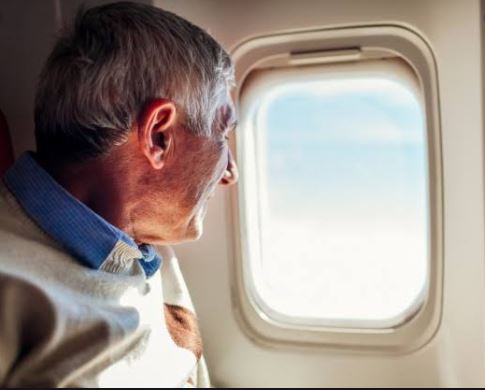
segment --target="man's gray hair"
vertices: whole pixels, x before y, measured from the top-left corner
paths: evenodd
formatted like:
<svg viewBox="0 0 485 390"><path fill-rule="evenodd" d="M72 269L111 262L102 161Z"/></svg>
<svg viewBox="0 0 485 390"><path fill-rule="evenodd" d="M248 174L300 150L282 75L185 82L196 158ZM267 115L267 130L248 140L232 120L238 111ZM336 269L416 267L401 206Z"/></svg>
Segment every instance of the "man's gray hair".
<svg viewBox="0 0 485 390"><path fill-rule="evenodd" d="M106 153L114 146L125 142L132 127L146 104L156 98L164 98L172 100L183 114L185 127L199 135L208 137L211 133L220 99L233 81L233 66L227 53L208 33L177 15L149 5L126 2L121 2L79 11L71 28L65 31L57 42L40 75L35 102L35 131L38 153L48 160L79 161Z"/></svg>

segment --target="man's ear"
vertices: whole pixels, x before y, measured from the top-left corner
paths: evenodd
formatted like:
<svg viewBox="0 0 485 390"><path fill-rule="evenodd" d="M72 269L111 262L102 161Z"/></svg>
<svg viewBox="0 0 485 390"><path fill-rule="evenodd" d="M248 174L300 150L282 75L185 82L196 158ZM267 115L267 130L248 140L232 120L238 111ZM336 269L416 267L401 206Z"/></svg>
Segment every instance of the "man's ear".
<svg viewBox="0 0 485 390"><path fill-rule="evenodd" d="M164 165L168 153L173 146L173 132L177 117L177 111L174 103L165 99L155 99L146 106L141 115L138 124L138 139L141 150L148 160L154 169L161 169Z"/></svg>

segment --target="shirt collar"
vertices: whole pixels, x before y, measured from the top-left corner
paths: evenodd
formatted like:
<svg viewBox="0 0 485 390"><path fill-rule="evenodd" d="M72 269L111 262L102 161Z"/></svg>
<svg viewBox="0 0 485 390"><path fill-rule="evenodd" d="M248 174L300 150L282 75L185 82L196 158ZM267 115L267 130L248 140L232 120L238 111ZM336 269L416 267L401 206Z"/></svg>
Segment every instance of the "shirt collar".
<svg viewBox="0 0 485 390"><path fill-rule="evenodd" d="M123 247L123 254L139 260L148 277L152 275L159 269L162 260L153 247L147 244L137 245L131 237L105 220L84 204L72 196L49 175L35 160L32 153L27 152L23 154L7 172L4 177L4 182L24 210L46 233L59 242L82 263L91 268L95 269L106 268L102 265L113 255L113 251L120 247Z"/></svg>

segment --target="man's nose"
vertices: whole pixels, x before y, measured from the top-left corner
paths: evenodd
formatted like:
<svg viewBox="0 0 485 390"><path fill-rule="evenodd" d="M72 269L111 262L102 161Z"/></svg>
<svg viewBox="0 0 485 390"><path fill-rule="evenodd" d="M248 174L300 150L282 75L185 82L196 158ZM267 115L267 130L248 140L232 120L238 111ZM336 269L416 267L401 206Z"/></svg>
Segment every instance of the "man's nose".
<svg viewBox="0 0 485 390"><path fill-rule="evenodd" d="M234 159L230 150L228 152L228 162L223 176L220 182L221 185L229 186L235 184L238 180L239 175L237 165Z"/></svg>

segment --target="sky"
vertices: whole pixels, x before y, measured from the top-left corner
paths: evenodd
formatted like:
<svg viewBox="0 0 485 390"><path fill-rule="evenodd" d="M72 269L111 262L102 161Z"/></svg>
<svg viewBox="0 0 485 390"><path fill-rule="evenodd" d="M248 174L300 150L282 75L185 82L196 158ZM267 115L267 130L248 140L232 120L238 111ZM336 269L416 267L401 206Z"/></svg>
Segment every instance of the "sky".
<svg viewBox="0 0 485 390"><path fill-rule="evenodd" d="M267 91L259 106L256 129L259 148L258 156L262 250L261 257L253 267L259 298L272 310L286 316L351 321L397 322L421 300L427 277L427 169L424 118L419 102L404 84L382 78L357 78L351 79L289 83Z"/></svg>

